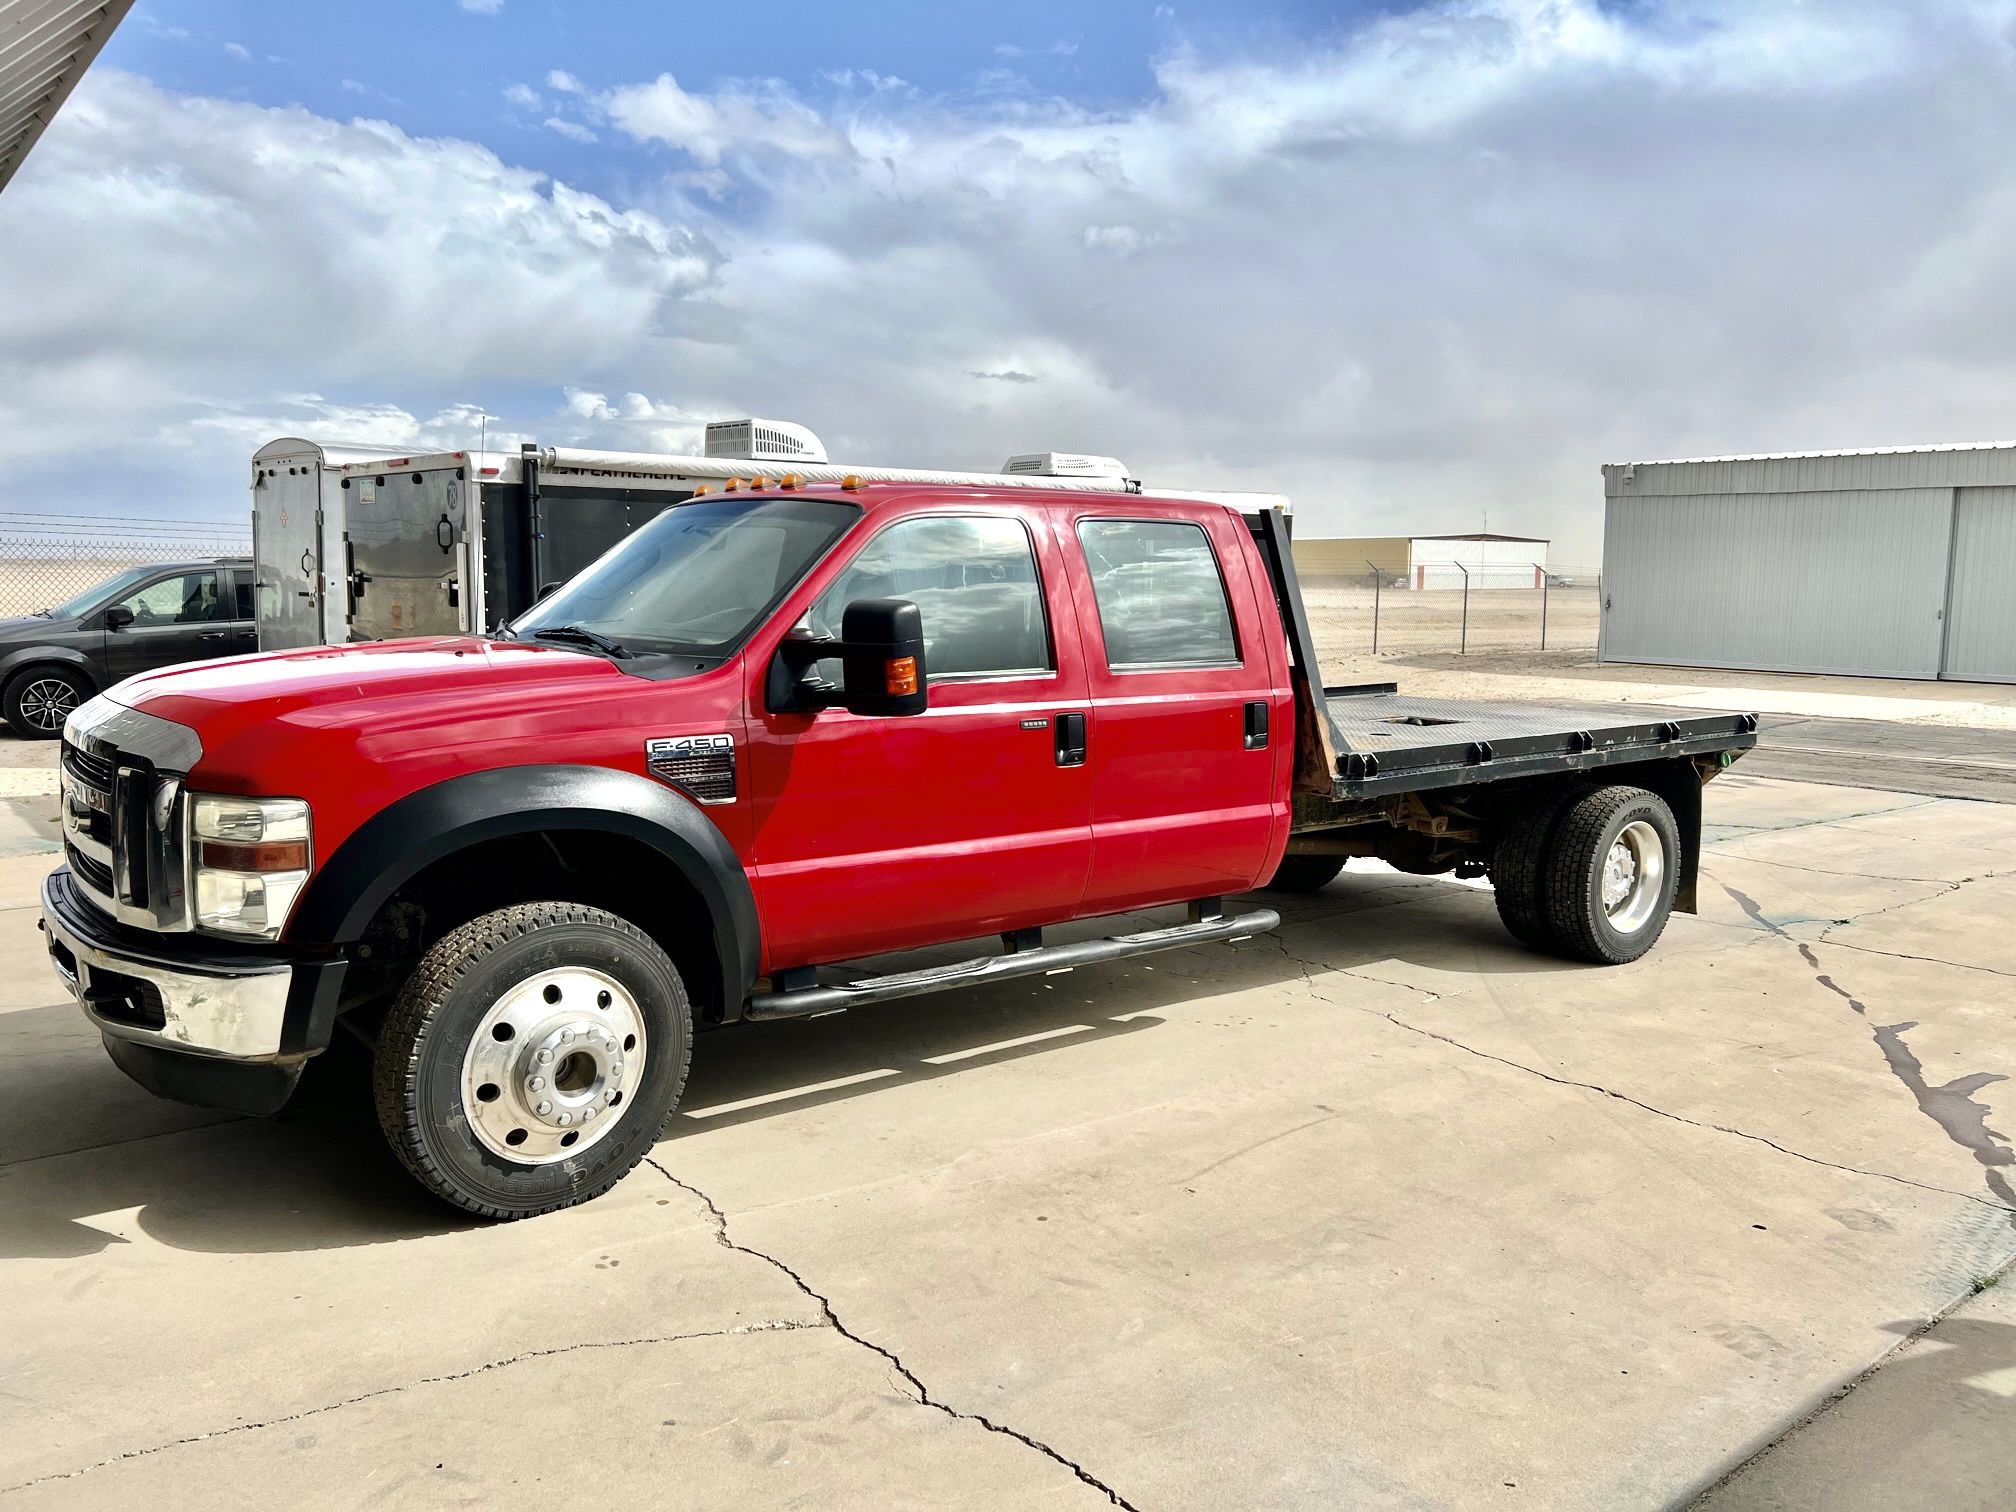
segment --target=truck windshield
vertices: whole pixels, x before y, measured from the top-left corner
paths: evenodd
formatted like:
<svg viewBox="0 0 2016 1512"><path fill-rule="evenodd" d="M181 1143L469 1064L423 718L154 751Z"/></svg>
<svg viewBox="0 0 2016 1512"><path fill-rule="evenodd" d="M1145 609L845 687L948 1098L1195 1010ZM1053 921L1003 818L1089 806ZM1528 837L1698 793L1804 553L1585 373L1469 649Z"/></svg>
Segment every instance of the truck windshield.
<svg viewBox="0 0 2016 1512"><path fill-rule="evenodd" d="M512 622L509 633L518 638L552 637L555 644L615 644L629 654L673 653L712 656L730 654L860 515L858 507L829 498L709 498L669 508Z"/></svg>

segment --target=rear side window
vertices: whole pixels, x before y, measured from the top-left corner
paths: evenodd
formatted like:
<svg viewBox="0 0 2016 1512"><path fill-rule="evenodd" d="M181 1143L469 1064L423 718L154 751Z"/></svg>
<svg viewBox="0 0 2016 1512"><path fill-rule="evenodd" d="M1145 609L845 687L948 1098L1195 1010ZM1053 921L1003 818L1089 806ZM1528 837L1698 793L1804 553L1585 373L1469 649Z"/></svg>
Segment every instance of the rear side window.
<svg viewBox="0 0 2016 1512"><path fill-rule="evenodd" d="M235 578L235 595L236 617L245 620L254 619L254 586L250 577L242 572Z"/></svg>
<svg viewBox="0 0 2016 1512"><path fill-rule="evenodd" d="M1203 527L1182 521L1083 520L1076 527L1089 570L1111 670L1235 664L1240 660L1227 595L1215 555Z"/></svg>
<svg viewBox="0 0 2016 1512"><path fill-rule="evenodd" d="M922 621L928 677L1047 673L1053 666L1045 610L1030 537L1020 520L995 516L927 517L899 521L871 540L819 598L809 615L815 632L839 636L846 606L859 599L894 597L917 603Z"/></svg>

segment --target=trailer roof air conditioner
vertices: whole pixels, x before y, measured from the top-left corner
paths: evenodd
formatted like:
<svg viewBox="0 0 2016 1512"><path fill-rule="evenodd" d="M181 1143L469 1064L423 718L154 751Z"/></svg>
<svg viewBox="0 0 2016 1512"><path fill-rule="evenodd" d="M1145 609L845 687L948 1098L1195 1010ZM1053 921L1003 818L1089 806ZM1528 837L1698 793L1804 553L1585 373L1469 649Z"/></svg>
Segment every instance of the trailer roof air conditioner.
<svg viewBox="0 0 2016 1512"><path fill-rule="evenodd" d="M822 443L809 428L789 422L749 418L707 423L705 430L704 455L709 458L758 461L794 461L810 463L826 463L827 455Z"/></svg>
<svg viewBox="0 0 2016 1512"><path fill-rule="evenodd" d="M1130 475L1124 464L1116 458L1083 454L1053 452L1011 455L1001 470L1004 474L1068 478L1126 478Z"/></svg>

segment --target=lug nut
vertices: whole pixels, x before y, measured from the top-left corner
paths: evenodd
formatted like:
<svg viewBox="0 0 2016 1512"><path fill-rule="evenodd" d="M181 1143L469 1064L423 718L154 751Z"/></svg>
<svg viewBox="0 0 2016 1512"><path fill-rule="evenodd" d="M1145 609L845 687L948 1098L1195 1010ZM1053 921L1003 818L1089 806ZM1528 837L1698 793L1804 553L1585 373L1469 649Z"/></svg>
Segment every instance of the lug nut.
<svg viewBox="0 0 2016 1512"><path fill-rule="evenodd" d="M623 1074L623 1065L619 1060L611 1064L610 1073L612 1076L619 1077Z"/></svg>
<svg viewBox="0 0 2016 1512"><path fill-rule="evenodd" d="M545 1083L543 1076L534 1076L529 1083L530 1089L536 1092L543 1090Z"/></svg>
<svg viewBox="0 0 2016 1512"><path fill-rule="evenodd" d="M542 1100L537 1106L536 1112L542 1116L550 1115L552 1108L551 1102Z"/></svg>
<svg viewBox="0 0 2016 1512"><path fill-rule="evenodd" d="M563 1043L570 1042L574 1037L574 1031L570 1029L564 1029L561 1033L560 1039Z"/></svg>
<svg viewBox="0 0 2016 1512"><path fill-rule="evenodd" d="M571 1115L563 1112L557 1116L556 1122L561 1126L565 1126L571 1123Z"/></svg>
<svg viewBox="0 0 2016 1512"><path fill-rule="evenodd" d="M592 1105L583 1110L581 1117L584 1123L595 1118L599 1110Z"/></svg>
<svg viewBox="0 0 2016 1512"><path fill-rule="evenodd" d="M537 1060L540 1065L549 1064L553 1058L551 1050L547 1049L541 1049L537 1054Z"/></svg>

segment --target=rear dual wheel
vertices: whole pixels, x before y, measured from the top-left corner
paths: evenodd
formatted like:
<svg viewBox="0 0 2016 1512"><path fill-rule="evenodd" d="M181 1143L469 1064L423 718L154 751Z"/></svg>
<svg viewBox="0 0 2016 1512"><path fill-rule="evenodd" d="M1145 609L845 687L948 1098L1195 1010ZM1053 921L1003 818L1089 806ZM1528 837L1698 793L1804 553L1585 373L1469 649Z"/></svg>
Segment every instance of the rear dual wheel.
<svg viewBox="0 0 2016 1512"><path fill-rule="evenodd" d="M1678 826L1668 805L1655 794L1634 786L1618 784L1548 795L1513 817L1501 830L1491 870L1500 913L1510 933L1532 947L1594 964L1615 965L1638 959L1652 947L1667 924L1677 890L1681 859Z"/></svg>
<svg viewBox="0 0 2016 1512"><path fill-rule="evenodd" d="M421 1183L450 1203L489 1219L532 1216L588 1200L607 1190L638 1164L660 1134L683 1088L691 1047L691 1011L679 973L661 948L637 927L605 911L571 903L522 904L487 914L449 933L425 955L388 1016L375 1053L376 1105L381 1126L400 1159Z"/></svg>

